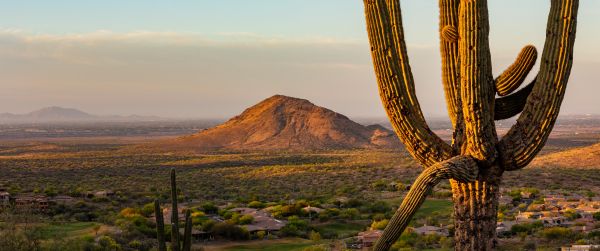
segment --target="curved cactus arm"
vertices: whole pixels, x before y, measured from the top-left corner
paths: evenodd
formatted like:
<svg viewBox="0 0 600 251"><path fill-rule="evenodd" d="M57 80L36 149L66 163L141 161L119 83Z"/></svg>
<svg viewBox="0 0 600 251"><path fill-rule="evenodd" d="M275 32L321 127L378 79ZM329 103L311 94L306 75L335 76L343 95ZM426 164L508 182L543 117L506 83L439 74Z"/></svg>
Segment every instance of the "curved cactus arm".
<svg viewBox="0 0 600 251"><path fill-rule="evenodd" d="M535 78L532 82L520 90L508 96L499 98L496 99L494 115L494 120L502 120L510 118L522 112L525 105L528 97L532 91L535 84Z"/></svg>
<svg viewBox="0 0 600 251"><path fill-rule="evenodd" d="M537 51L534 45L528 45L523 48L517 57L514 63L510 66L499 76L495 79L496 90L499 96L507 96L519 87L523 82L532 68L535 64L537 57Z"/></svg>
<svg viewBox="0 0 600 251"><path fill-rule="evenodd" d="M579 0L552 0L547 26L546 39L542 56L540 70L536 82L524 108L516 123L499 143L502 161L505 170L514 170L522 168L529 164L545 143L552 129L558 115L565 91L573 61L573 49L575 40L577 12L579 4Z"/></svg>
<svg viewBox="0 0 600 251"><path fill-rule="evenodd" d="M364 0L367 27L371 48L371 52L382 102L397 135L411 154L425 166L430 166L440 161L446 160L453 156L452 148L430 130L424 119L414 88L414 82L409 63L403 32L399 0Z"/></svg>
<svg viewBox="0 0 600 251"><path fill-rule="evenodd" d="M436 164L425 170L419 175L392 218L385 229L382 236L375 245L374 250L388 250L400 236L413 216L424 201L427 195L431 192L432 188L442 180L447 179L454 179L463 182L472 182L477 178L478 172L477 164L473 158L466 156L457 156L445 161Z"/></svg>
<svg viewBox="0 0 600 251"><path fill-rule="evenodd" d="M466 146L465 153L489 165L495 161L497 137L493 117L495 93L491 67L491 57L489 45L489 25L487 0L460 1L459 12L461 19L459 26L459 48L461 71L461 93L463 114L465 122Z"/></svg>
<svg viewBox="0 0 600 251"><path fill-rule="evenodd" d="M440 50L442 62L442 79L446 100L448 112L450 118L454 129L453 141L452 145L457 152L464 140L464 124L462 112L462 105L460 97L460 61L458 43L458 20L459 0L439 0L440 15L439 20L440 44Z"/></svg>

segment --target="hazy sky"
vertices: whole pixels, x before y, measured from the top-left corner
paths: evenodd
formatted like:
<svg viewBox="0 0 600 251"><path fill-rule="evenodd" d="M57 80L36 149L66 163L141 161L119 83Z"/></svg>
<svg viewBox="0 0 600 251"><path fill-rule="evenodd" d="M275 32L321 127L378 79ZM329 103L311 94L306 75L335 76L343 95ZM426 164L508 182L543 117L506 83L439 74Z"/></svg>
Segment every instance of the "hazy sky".
<svg viewBox="0 0 600 251"><path fill-rule="evenodd" d="M222 118L237 114L246 107L274 94L282 94L309 99L315 103L353 117L383 116L371 63L361 0L200 0L192 1L108 0L99 1L31 0L32 1L0 1L0 112L21 113L52 105L78 108L94 114L133 114L178 117L199 117ZM440 65L437 28L438 14L437 0L402 0L402 5L409 52L421 104L427 115L434 116L446 115L446 110L440 80ZM491 40L494 72L498 73L508 66L524 44L535 44L541 54L549 5L549 0L490 0ZM600 113L600 87L597 82L600 65L600 0L581 0L574 67L563 108L563 114Z"/></svg>

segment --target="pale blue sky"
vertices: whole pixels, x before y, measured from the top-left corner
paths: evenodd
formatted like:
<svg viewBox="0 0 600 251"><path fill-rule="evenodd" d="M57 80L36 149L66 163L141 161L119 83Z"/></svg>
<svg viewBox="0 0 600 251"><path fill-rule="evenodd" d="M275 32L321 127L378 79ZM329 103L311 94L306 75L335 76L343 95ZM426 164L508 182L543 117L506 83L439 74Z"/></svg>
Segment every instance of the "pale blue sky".
<svg viewBox="0 0 600 251"><path fill-rule="evenodd" d="M351 116L382 116L370 62L361 0L220 0L216 1L84 0L25 1L0 1L0 85L4 91L0 92L0 112L24 112L44 106L56 105L80 108L93 113L204 117L227 117L238 113L245 107L275 93L301 97ZM402 2L405 27L419 95L425 112L433 116L446 115L440 82L437 25L438 12L436 0L407 0ZM522 46L532 42L541 53L549 0L490 0L491 42L495 72L499 72L509 64ZM596 45L600 40L600 0L581 0L575 63L563 113L600 113L600 101L591 94L600 92L595 83L600 64L600 50Z"/></svg>

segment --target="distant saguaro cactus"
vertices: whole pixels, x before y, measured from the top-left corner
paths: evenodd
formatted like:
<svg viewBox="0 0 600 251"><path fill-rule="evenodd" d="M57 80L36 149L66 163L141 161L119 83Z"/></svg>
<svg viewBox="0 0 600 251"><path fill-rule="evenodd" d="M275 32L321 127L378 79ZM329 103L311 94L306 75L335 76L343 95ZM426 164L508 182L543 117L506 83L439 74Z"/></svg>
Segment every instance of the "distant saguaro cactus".
<svg viewBox="0 0 600 251"><path fill-rule="evenodd" d="M176 173L175 169L171 169L170 178L171 176L171 197L172 201L171 220L171 244L172 250L180 250L180 243L179 224L178 209L177 198Z"/></svg>
<svg viewBox="0 0 600 251"><path fill-rule="evenodd" d="M546 38L539 72L533 83L512 94L522 83L535 63L537 52L533 46L526 46L518 56L516 62L497 78L493 78L488 36L489 26L487 0L439 0L440 15L439 26L442 61L442 78L449 114L454 130L452 143L448 144L431 131L426 123L416 96L414 82L407 54L399 0L364 0L366 19L372 57L382 102L396 133L407 149L425 168L411 188L375 246L375 250L387 250L399 237L431 189L442 179L451 179L454 205L455 250L492 250L495 246L496 227L499 187L503 172L521 169L529 163L544 145L557 118L572 65L578 5L579 0L552 0L547 25ZM521 113L516 123L502 139L498 139L494 120L509 118Z"/></svg>
<svg viewBox="0 0 600 251"><path fill-rule="evenodd" d="M185 214L185 225L184 230L183 247L182 251L190 251L191 249L191 238L192 228L191 211L188 209Z"/></svg>
<svg viewBox="0 0 600 251"><path fill-rule="evenodd" d="M177 198L176 174L175 169L171 169L171 195L172 199L171 218L171 250L176 251L181 251L179 250L187 251L191 250L191 240L192 224L190 210L186 210L183 249L180 248L181 240L179 229L179 223ZM165 242L164 225L164 217L158 200L155 200L155 208L157 235L159 245L158 247L159 251L167 250Z"/></svg>
<svg viewBox="0 0 600 251"><path fill-rule="evenodd" d="M154 203L155 209L155 216L157 224L156 223L157 233L157 239L159 244L158 249L160 251L165 251L167 250L165 241L164 224L163 214L161 208L160 209L160 204L158 199L156 199Z"/></svg>

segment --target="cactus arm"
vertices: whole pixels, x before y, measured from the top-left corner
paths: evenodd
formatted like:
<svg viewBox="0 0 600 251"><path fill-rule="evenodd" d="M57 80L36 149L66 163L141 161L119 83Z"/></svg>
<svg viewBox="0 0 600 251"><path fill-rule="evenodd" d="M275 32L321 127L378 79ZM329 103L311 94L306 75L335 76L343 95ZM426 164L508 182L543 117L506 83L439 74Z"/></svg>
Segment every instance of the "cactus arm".
<svg viewBox="0 0 600 251"><path fill-rule="evenodd" d="M534 81L518 91L505 97L497 98L495 102L495 106L494 117L495 120L502 120L510 118L514 116L523 111L525 105L528 97L532 90L535 83L535 79Z"/></svg>
<svg viewBox="0 0 600 251"><path fill-rule="evenodd" d="M547 26L546 39L542 55L540 70L536 82L524 108L516 123L499 143L502 161L505 170L515 170L525 167L543 147L552 129L558 115L565 91L573 61L573 50L576 32L576 23L579 0L552 0Z"/></svg>
<svg viewBox="0 0 600 251"><path fill-rule="evenodd" d="M497 136L493 117L495 93L491 67L491 56L489 46L489 24L487 4L487 0L461 1L459 8L459 15L461 19L459 26L459 44L461 87L462 108L465 121L466 146L465 153L470 155L488 165L495 161Z"/></svg>
<svg viewBox="0 0 600 251"><path fill-rule="evenodd" d="M457 152L464 140L464 124L462 112L462 105L460 97L460 62L458 46L458 18L459 0L439 0L440 15L439 20L440 44L440 50L442 62L442 79L447 105L448 113L454 129L452 145Z"/></svg>
<svg viewBox="0 0 600 251"><path fill-rule="evenodd" d="M537 57L537 52L536 48L532 45L528 45L523 48L517 57L514 63L510 66L499 76L495 79L496 90L499 96L507 96L519 87L523 82L532 68L535 64Z"/></svg>
<svg viewBox="0 0 600 251"><path fill-rule="evenodd" d="M453 156L451 147L429 129L422 114L414 89L414 83L408 60L401 20L400 6L398 0L391 0L387 1L381 0L364 0L368 34L371 46L371 51L381 99L393 127L396 133L407 149L417 160L425 166L430 166L440 161L446 160Z"/></svg>
<svg viewBox="0 0 600 251"><path fill-rule="evenodd" d="M164 224L163 214L161 209L160 206L158 199L154 200L155 211L156 227L157 231L158 249L160 251L165 251L167 250L165 241Z"/></svg>
<svg viewBox="0 0 600 251"><path fill-rule="evenodd" d="M454 179L463 182L472 182L477 178L478 172L477 164L473 158L466 156L457 156L434 165L425 170L419 175L392 218L384 230L383 234L375 245L374 250L388 250L391 246L400 236L413 216L424 201L427 195L431 192L432 188L442 180L447 179Z"/></svg>
<svg viewBox="0 0 600 251"><path fill-rule="evenodd" d="M439 21L440 43L440 50L442 61L442 80L446 97L448 112L454 127L456 128L456 120L462 117L462 106L460 98L460 60L458 56L458 32L456 27L458 27L458 14L459 0L440 0L439 3L440 14Z"/></svg>
<svg viewBox="0 0 600 251"><path fill-rule="evenodd" d="M187 211L186 209L185 220L185 225L183 243L183 251L190 251L191 249L191 238L192 226L191 213L189 209Z"/></svg>
<svg viewBox="0 0 600 251"><path fill-rule="evenodd" d="M455 0L440 0L440 34L441 42L450 43L457 43L459 37L457 28L458 20L451 20L455 17L451 15L458 15L458 6L459 2ZM442 45L445 46L445 44Z"/></svg>
<svg viewBox="0 0 600 251"><path fill-rule="evenodd" d="M172 251L180 251L180 245L179 222L178 212L177 197L176 174L175 169L171 169L171 187L172 207L171 221L172 225L171 240Z"/></svg>

